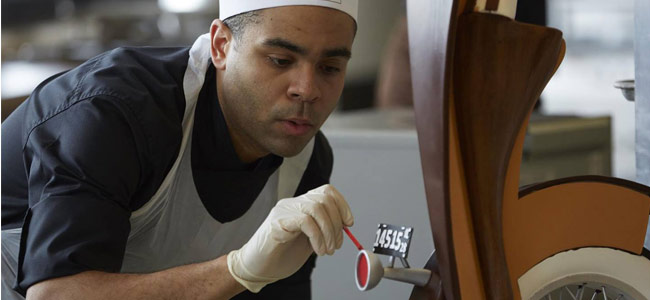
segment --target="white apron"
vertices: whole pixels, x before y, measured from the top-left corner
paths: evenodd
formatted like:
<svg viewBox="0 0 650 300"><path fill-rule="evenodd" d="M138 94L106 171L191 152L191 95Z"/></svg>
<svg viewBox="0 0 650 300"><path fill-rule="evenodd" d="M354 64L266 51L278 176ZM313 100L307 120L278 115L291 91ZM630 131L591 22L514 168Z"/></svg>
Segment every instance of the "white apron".
<svg viewBox="0 0 650 300"><path fill-rule="evenodd" d="M227 223L220 223L211 216L205 208L195 188L191 167L191 143L196 104L205 79L205 75L210 62L210 34L204 34L197 39L190 51L189 60L183 83L186 104L183 120L183 137L178 157L156 193L144 206L132 213L130 220L131 228L126 247L121 273L148 273L188 264L214 259L242 246L253 234L279 199L293 197L309 161L314 147L314 138L310 141L300 154L291 158L285 158L278 170L271 175L266 184L248 211L238 219ZM21 228L2 231L2 299L25 299L12 289L15 280Z"/></svg>
<svg viewBox="0 0 650 300"><path fill-rule="evenodd" d="M210 39L208 34L200 36L190 51L190 58L184 80L186 106L183 124L183 138L178 158L169 173L152 199L131 215L131 232L129 236L122 268L122 272L151 272L191 263L206 261L226 254L232 250L240 248L253 234L279 199L293 196L310 159L314 143L313 139L298 156L285 159L277 171L271 175L266 184L249 210L241 217L233 221L223 224L217 221L208 213L199 197L194 184L191 167L191 144L194 113L198 96L203 84L210 59Z"/></svg>

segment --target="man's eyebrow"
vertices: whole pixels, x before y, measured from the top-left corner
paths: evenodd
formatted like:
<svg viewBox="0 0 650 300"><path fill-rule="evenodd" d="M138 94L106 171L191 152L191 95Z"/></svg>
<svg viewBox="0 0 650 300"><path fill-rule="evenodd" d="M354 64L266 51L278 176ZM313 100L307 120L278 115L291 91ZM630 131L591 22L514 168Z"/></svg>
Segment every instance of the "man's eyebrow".
<svg viewBox="0 0 650 300"><path fill-rule="evenodd" d="M340 47L342 48L338 48L327 50L324 52L324 56L327 57L335 57L340 56L346 58L351 58L351 51L348 49L344 47Z"/></svg>
<svg viewBox="0 0 650 300"><path fill-rule="evenodd" d="M297 53L301 55L308 55L308 50L289 41L281 38L273 38L265 40L262 44L266 46L286 49L293 52ZM324 57L344 57L349 59L351 56L351 51L345 47L341 47L339 48L335 48L324 51Z"/></svg>
<svg viewBox="0 0 650 300"><path fill-rule="evenodd" d="M302 55L306 55L308 51L304 48L284 39L278 38L271 38L273 39L268 39L263 42L263 45L272 47L283 48L288 50Z"/></svg>

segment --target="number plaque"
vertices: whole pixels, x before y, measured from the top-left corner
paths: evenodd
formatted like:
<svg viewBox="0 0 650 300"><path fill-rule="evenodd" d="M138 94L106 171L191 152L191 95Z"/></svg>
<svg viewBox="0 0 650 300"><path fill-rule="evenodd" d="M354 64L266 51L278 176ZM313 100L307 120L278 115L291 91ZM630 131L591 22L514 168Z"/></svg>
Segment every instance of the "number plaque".
<svg viewBox="0 0 650 300"><path fill-rule="evenodd" d="M413 227L406 227L387 224L379 224L376 234L376 238L373 247L373 252L379 254L388 255L405 259L407 258L410 245L410 242L413 231Z"/></svg>

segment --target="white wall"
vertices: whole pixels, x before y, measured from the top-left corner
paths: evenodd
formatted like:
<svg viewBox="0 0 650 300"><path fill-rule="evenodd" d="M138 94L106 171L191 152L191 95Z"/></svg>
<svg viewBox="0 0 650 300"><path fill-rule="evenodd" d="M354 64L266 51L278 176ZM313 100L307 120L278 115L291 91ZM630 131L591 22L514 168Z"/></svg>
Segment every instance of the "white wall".
<svg viewBox="0 0 650 300"><path fill-rule="evenodd" d="M549 26L562 30L567 44L567 51L564 61L542 95L544 112L550 114L572 114L583 116L611 115L613 120L612 124L613 148L613 176L635 180L635 153L634 149L635 115L634 104L626 101L619 90L613 88L613 83L618 80L634 78L634 0L548 0L548 7Z"/></svg>
<svg viewBox="0 0 650 300"><path fill-rule="evenodd" d="M380 64L380 60L386 43L395 22L400 16L405 15L405 9L404 0L359 0L358 29L357 35L353 46L352 53L353 57L349 63L347 77L348 82L362 81L371 78L375 78Z"/></svg>

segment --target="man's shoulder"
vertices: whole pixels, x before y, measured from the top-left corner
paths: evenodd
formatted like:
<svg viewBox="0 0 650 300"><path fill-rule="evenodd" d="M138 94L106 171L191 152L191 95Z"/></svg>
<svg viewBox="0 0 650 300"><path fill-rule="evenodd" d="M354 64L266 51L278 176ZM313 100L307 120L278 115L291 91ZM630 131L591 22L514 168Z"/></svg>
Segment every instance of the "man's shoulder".
<svg viewBox="0 0 650 300"><path fill-rule="evenodd" d="M3 136L7 122L15 125L10 139L22 147L34 138L46 135L54 137L62 124L70 123L68 135L85 136L98 128L116 131L115 124L125 124L129 127L118 136L125 142L134 141L138 148L138 154L151 165L167 166L174 158L182 137L182 123L185 106L185 98L183 90L183 78L187 65L189 48L132 48L127 47L116 49L102 54L65 73L58 74L46 80L37 87L29 98L3 124ZM161 149L170 149L170 151L158 151Z"/></svg>
<svg viewBox="0 0 650 300"><path fill-rule="evenodd" d="M99 55L71 70L52 76L40 84L32 93L19 113L24 125L24 139L32 129L45 123L54 116L67 113L72 106L99 98L110 103L125 112L124 118L137 120L142 124L172 123L180 125L185 107L183 87L183 78L187 65L189 48L122 47Z"/></svg>
<svg viewBox="0 0 650 300"><path fill-rule="evenodd" d="M147 92L154 94L163 94L170 84L182 87L183 76L187 67L189 56L189 47L120 47L99 55L80 66L76 77L78 81L81 92L93 90L100 86L106 88L118 89L125 88L145 88ZM130 96L125 94L124 98ZM149 89L154 87L158 89Z"/></svg>
<svg viewBox="0 0 650 300"><path fill-rule="evenodd" d="M168 117L182 117L184 108L183 78L187 67L189 55L189 48L185 47L181 48L171 47L166 48L158 47L120 47L89 60L72 73L69 79L77 85L70 96L70 101L80 101L96 95L105 95L119 99L137 113L141 111L152 107L157 108L164 114L172 114Z"/></svg>

